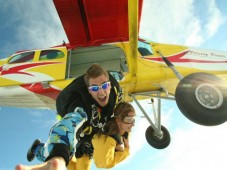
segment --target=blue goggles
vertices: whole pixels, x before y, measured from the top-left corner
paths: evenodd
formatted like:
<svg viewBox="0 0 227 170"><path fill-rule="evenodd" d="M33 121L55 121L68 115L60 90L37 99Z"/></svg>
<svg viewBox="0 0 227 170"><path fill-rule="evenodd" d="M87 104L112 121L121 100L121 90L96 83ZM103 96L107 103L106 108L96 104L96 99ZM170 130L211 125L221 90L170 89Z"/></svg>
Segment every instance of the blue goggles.
<svg viewBox="0 0 227 170"><path fill-rule="evenodd" d="M88 87L88 89L94 92L96 92L100 89L103 89L104 90L108 88L110 84L110 82L109 81L104 83L100 86L96 86L96 85Z"/></svg>

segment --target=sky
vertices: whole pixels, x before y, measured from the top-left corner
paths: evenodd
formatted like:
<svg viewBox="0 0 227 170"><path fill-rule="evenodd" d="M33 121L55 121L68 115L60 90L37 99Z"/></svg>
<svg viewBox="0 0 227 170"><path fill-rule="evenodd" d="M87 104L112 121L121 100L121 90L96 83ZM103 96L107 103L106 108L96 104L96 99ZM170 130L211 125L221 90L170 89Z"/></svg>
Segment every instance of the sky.
<svg viewBox="0 0 227 170"><path fill-rule="evenodd" d="M188 170L199 170L203 169L210 170L227 170L227 137L226 133L227 129L227 123L218 126L210 127L201 126L191 122L182 115L178 109L174 101L168 101L162 100L162 125L166 127L170 133L171 137L171 142L169 146L162 150L154 149L147 143L144 135L149 123L142 115L137 106L133 103L137 112L136 124L130 139L131 153L127 160L116 166L113 170L133 169L156 170L177 170L181 169ZM221 0L165 0L161 1L157 0L144 0L144 6L142 16L140 32L140 36L150 40L162 43L179 44L208 49L222 50L223 51L227 49L227 1ZM41 48L45 48L60 44L67 39L53 4L52 0L41 0L37 1L25 0L0 1L1 10L0 11L0 58L4 58L20 50L25 50ZM55 115L55 111L45 110L15 108L5 107L1 107L0 110L0 170L12 170L19 163L30 165L40 163L35 160L31 163L26 161L26 152L36 137L46 142L49 131L56 121ZM148 114L152 117L152 113L151 106L148 101L143 101L142 104L146 109ZM92 164L92 170L98 169Z"/></svg>

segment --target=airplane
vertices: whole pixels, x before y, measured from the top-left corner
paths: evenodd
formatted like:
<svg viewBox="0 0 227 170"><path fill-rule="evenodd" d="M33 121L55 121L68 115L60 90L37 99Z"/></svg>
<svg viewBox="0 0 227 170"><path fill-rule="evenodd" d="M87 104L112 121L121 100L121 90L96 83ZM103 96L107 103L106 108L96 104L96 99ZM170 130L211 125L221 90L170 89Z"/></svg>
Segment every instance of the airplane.
<svg viewBox="0 0 227 170"><path fill-rule="evenodd" d="M55 109L55 101L60 91L77 77L84 73L87 68L93 63L98 63L108 70L119 82L123 90L124 100L130 102L134 100L150 124L145 133L147 141L153 148L162 149L168 147L170 140L170 135L167 129L161 125L161 100L171 100L176 101L179 110L190 120L198 124L208 126L214 126L226 122L227 118L227 84L227 52L201 49L179 45L163 44L147 40L139 37L139 26L141 17L143 0L117 0L113 1L107 0L86 1L80 0L53 0L55 6L67 35L69 42L49 48L43 49L27 50L19 51L9 57L0 60L0 106L19 107L46 109ZM154 118L152 120L140 103L140 99L150 99L152 104ZM156 110L153 99L157 99L158 107Z"/></svg>

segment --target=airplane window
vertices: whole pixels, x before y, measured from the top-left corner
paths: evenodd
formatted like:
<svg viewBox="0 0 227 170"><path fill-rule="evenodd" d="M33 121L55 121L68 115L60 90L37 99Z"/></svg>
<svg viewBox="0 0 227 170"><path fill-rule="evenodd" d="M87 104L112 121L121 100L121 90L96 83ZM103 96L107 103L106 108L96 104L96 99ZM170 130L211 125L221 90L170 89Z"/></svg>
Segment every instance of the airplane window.
<svg viewBox="0 0 227 170"><path fill-rule="evenodd" d="M27 52L15 55L15 56L10 59L8 63L11 64L16 63L31 62L33 60L35 52L33 51L31 52Z"/></svg>
<svg viewBox="0 0 227 170"><path fill-rule="evenodd" d="M62 58L64 57L64 53L62 51L58 50L43 50L40 55L39 61L40 60L48 60Z"/></svg>
<svg viewBox="0 0 227 170"><path fill-rule="evenodd" d="M138 50L142 56L146 56L154 54L153 53L153 52L149 43L139 41L138 44Z"/></svg>
<svg viewBox="0 0 227 170"><path fill-rule="evenodd" d="M122 73L118 71L110 71L108 70L109 73L118 81L120 81L123 77Z"/></svg>

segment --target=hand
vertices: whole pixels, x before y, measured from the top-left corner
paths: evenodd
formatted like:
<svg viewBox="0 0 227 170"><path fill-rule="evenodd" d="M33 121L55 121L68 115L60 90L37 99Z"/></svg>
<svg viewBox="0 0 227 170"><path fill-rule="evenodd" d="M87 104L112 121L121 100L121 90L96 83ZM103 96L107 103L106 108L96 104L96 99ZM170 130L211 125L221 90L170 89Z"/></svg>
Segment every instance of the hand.
<svg viewBox="0 0 227 170"><path fill-rule="evenodd" d="M128 138L127 140L124 136L123 138L124 146L127 148L129 148L129 143Z"/></svg>
<svg viewBox="0 0 227 170"><path fill-rule="evenodd" d="M123 152L124 150L124 146L125 148L124 144L118 144L115 148L115 150Z"/></svg>

